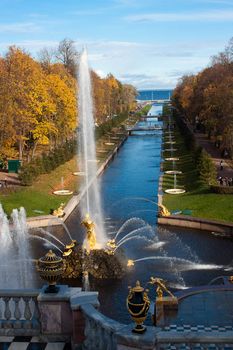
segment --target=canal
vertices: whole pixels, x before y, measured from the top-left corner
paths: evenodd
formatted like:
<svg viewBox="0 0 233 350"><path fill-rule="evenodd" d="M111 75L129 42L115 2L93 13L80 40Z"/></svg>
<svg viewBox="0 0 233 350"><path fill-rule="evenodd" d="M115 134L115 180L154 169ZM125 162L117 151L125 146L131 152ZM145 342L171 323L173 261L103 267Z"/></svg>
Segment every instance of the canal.
<svg viewBox="0 0 233 350"><path fill-rule="evenodd" d="M138 229L137 237L126 242L122 247L127 258L135 260L146 258L128 269L124 277L120 280L90 280L90 290L98 290L101 307L101 311L108 316L124 323L130 323L130 318L127 312L125 302L128 292L128 286L135 285L136 280L140 280L142 285L146 285L152 275L168 280L171 288L184 288L207 283L213 278L222 274L231 274L229 267L232 263L233 242L228 239L221 238L206 232L195 230L159 227L156 223L157 208L158 183L160 175L162 132L158 131L152 133L142 132L128 138L113 160L100 178L101 186L101 194L106 230L110 240L120 230L119 238L132 231ZM71 216L67 223L73 237L78 237L80 230L80 218L77 209ZM153 301L155 294L152 288L149 295ZM155 123L149 119L148 123Z"/></svg>

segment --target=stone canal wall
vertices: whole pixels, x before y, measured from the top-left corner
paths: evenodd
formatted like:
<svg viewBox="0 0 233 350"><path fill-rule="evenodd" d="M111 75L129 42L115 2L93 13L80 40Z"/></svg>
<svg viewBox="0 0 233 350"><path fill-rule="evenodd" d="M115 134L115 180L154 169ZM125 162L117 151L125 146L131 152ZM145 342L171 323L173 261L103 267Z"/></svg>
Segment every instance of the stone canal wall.
<svg viewBox="0 0 233 350"><path fill-rule="evenodd" d="M45 216L32 217L27 218L27 223L29 228L43 227L52 226L56 226L61 224L61 220L56 217L52 215L43 215ZM62 219L64 223L70 215L80 202L81 198L85 195L87 188L85 187L79 194L72 196L72 197L69 201L64 209L65 215ZM127 134L117 145L106 159L100 166L97 171L96 177L97 175L97 177L102 174L103 171L114 158L117 153L126 140L128 136ZM95 178L94 178L89 182L88 187L90 187Z"/></svg>
<svg viewBox="0 0 233 350"><path fill-rule="evenodd" d="M190 217L179 215L170 215L172 216L164 217L159 217L158 220L158 224L165 225L181 227L186 227L186 228L203 230L216 233L223 234L224 236L229 235L229 236L233 235L233 224L231 223L226 223L219 221L210 220L192 217Z"/></svg>

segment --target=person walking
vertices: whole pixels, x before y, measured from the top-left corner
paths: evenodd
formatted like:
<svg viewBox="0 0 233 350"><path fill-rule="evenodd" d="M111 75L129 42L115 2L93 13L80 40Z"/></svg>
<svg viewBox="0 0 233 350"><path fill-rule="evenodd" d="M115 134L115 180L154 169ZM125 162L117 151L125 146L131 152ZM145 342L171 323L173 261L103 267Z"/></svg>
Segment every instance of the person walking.
<svg viewBox="0 0 233 350"><path fill-rule="evenodd" d="M221 159L220 164L220 169L222 172L223 168L223 161Z"/></svg>

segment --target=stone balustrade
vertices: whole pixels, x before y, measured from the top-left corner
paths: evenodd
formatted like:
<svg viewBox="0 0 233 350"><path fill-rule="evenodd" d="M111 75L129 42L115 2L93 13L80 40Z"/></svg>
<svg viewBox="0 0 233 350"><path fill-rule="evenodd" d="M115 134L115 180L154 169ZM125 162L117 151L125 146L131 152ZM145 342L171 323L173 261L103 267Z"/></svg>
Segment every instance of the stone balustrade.
<svg viewBox="0 0 233 350"><path fill-rule="evenodd" d="M164 327L147 327L147 331L143 334L138 335L131 332L135 324L124 325L101 314L98 310L99 305L97 292L84 292L79 288L70 288L67 286L60 286L59 292L55 294L48 294L44 293L44 287L40 290L0 290L0 336L7 335L23 335L38 336L46 341L60 341L71 340L73 349L94 350L135 350L139 349L152 350L206 350L233 349L233 325L223 327L219 326L205 326L201 325L193 326L186 325L182 326L172 325Z"/></svg>
<svg viewBox="0 0 233 350"><path fill-rule="evenodd" d="M39 311L37 298L41 290L9 290L5 290L0 290L0 335L36 335L40 334L40 315Z"/></svg>
<svg viewBox="0 0 233 350"><path fill-rule="evenodd" d="M81 307L85 320L85 339L83 345L83 349L88 350L94 349L99 350L103 349L108 350L113 350L117 349L116 333L120 331L125 325L115 321L106 317L100 313L90 304L86 304Z"/></svg>

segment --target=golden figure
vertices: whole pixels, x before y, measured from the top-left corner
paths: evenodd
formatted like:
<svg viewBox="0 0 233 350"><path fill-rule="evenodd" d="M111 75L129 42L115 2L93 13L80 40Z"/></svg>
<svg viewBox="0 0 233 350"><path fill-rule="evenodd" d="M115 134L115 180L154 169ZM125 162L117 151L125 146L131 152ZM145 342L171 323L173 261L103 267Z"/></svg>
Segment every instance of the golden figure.
<svg viewBox="0 0 233 350"><path fill-rule="evenodd" d="M161 217L162 216L170 216L171 214L167 208L162 204L158 204L159 209L159 213L157 214Z"/></svg>
<svg viewBox="0 0 233 350"><path fill-rule="evenodd" d="M85 217L84 220L80 223L85 226L87 230L86 235L86 241L88 244L87 248L86 246L87 251L88 251L92 250L96 248L96 239L95 228L94 230L95 225L93 221L92 222L90 218L88 213Z"/></svg>
<svg viewBox="0 0 233 350"><path fill-rule="evenodd" d="M163 292L165 292L171 296L173 298L175 298L175 296L169 291L165 285L165 284L164 280L163 280L159 278L150 277L152 278L150 279L149 283L154 285L157 286L156 289L156 293L158 298L162 298L163 296Z"/></svg>
<svg viewBox="0 0 233 350"><path fill-rule="evenodd" d="M65 204L63 203L61 203L59 207L58 208L58 209L53 210L53 211L52 215L58 217L58 218L62 218L65 214L64 209Z"/></svg>
<svg viewBox="0 0 233 350"><path fill-rule="evenodd" d="M105 250L107 254L108 253L110 255L114 255L115 250L117 246L115 240L116 239L110 239L109 241L108 239L106 246L107 244L107 249Z"/></svg>
<svg viewBox="0 0 233 350"><path fill-rule="evenodd" d="M127 267L135 266L134 265L134 261L130 259L129 259L127 263Z"/></svg>

